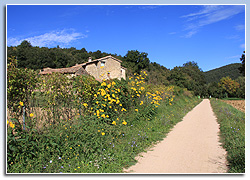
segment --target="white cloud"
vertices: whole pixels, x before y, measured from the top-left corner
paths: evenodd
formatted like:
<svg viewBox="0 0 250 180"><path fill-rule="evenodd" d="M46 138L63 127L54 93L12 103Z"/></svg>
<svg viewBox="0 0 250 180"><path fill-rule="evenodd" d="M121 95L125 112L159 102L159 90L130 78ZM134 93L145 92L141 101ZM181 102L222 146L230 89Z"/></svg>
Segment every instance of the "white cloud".
<svg viewBox="0 0 250 180"><path fill-rule="evenodd" d="M240 55L237 55L233 56L227 57L224 59L238 59L242 56Z"/></svg>
<svg viewBox="0 0 250 180"><path fill-rule="evenodd" d="M243 44L241 44L240 47L241 48L245 49L245 43Z"/></svg>
<svg viewBox="0 0 250 180"><path fill-rule="evenodd" d="M22 41L23 40L19 40L16 38L14 38L10 37L12 38L7 38L7 45L10 46L15 46L19 45Z"/></svg>
<svg viewBox="0 0 250 180"><path fill-rule="evenodd" d="M245 25L238 25L234 27L236 28L235 29L238 31L246 30L245 29Z"/></svg>
<svg viewBox="0 0 250 180"><path fill-rule="evenodd" d="M14 46L18 45L24 40L26 40L30 42L32 46L38 46L42 47L45 46L49 46L64 45L62 46L68 45L74 41L80 39L85 38L88 36L81 33L76 32L72 29L67 29L63 30L57 31L52 31L41 35L30 37L20 39L13 37L8 38L7 41L8 46Z"/></svg>
<svg viewBox="0 0 250 180"><path fill-rule="evenodd" d="M204 5L206 6L202 6L202 8L200 11L181 16L181 18L185 18L187 23L186 26L185 31L188 31L186 37L191 37L198 32L199 29L204 26L208 25L224 20L228 19L239 13L244 12L245 8L245 6L243 5L223 5L225 6L219 5Z"/></svg>
<svg viewBox="0 0 250 180"><path fill-rule="evenodd" d="M237 40L241 39L239 35L230 35L232 36L228 36L224 38L234 40L232 39Z"/></svg>
<svg viewBox="0 0 250 180"><path fill-rule="evenodd" d="M188 32L188 33L181 37L190 38L191 37L199 31L196 29L194 29Z"/></svg>
<svg viewBox="0 0 250 180"><path fill-rule="evenodd" d="M167 34L172 35L173 35L177 33L178 32L171 32Z"/></svg>

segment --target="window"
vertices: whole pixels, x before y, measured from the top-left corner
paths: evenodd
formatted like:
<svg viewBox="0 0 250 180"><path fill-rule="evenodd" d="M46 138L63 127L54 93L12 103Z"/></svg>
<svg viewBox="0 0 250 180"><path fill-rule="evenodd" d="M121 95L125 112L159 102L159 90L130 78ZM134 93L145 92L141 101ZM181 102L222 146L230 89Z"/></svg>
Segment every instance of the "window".
<svg viewBox="0 0 250 180"><path fill-rule="evenodd" d="M101 62L101 67L104 67L105 66L105 62Z"/></svg>

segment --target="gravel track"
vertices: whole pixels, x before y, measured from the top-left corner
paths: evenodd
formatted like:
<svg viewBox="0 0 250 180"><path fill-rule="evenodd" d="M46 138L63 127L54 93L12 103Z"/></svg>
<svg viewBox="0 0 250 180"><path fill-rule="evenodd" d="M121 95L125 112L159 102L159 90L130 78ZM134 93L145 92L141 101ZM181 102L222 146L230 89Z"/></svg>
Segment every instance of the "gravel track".
<svg viewBox="0 0 250 180"><path fill-rule="evenodd" d="M160 173L227 173L226 158L226 151L224 150L219 142L219 125L217 122L208 99L205 99L186 115L181 122L178 123L167 136L166 138L151 149L145 153L141 153L136 159L138 160L137 164L123 171L127 173Z"/></svg>

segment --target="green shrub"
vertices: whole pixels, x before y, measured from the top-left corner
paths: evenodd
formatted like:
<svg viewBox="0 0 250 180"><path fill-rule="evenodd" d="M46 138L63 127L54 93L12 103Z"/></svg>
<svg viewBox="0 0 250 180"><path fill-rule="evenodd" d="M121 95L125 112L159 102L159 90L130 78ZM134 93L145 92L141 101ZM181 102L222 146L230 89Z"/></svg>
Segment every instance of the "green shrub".
<svg viewBox="0 0 250 180"><path fill-rule="evenodd" d="M146 73L142 71L142 75L136 75L126 80L108 80L101 83L97 82L93 78L84 76L75 77L70 79L64 75L58 74L53 74L50 76L42 76L38 78L37 90L31 102L36 100L40 101L39 106L32 109L43 107L43 111L48 112L45 116L47 120L42 127L38 127L37 124L39 113L31 112L25 116L26 120L26 129L23 129L20 123L15 126L16 119L9 119L8 123L7 144L7 173L14 173L117 173L121 173L124 167L127 167L135 163L135 156L156 142L162 139L177 122L181 121L184 115L201 100L187 96L181 94L182 89L172 86L150 86L145 83L145 79ZM180 96L176 96L174 92L178 92ZM35 106L39 103L32 103Z"/></svg>
<svg viewBox="0 0 250 180"><path fill-rule="evenodd" d="M17 60L13 57L9 58L8 57L7 72L7 108L9 109L9 113L13 116L11 117L17 118L22 114L22 110L21 106L25 106L28 110L29 108L29 102L28 104L29 99L34 91L37 81L36 74L33 70L21 68L17 68Z"/></svg>

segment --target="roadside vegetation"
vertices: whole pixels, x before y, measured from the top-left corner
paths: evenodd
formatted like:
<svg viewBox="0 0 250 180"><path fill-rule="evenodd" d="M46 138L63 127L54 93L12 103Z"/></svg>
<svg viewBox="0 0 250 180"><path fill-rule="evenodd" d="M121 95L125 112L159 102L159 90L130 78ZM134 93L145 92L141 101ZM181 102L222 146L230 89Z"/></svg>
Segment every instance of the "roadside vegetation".
<svg viewBox="0 0 250 180"><path fill-rule="evenodd" d="M229 168L228 172L231 173L245 173L245 113L240 111L236 109L230 105L225 103L220 100L213 99L210 101L214 112L216 114L218 123L220 124L220 135L223 148L225 148L227 152L227 159Z"/></svg>
<svg viewBox="0 0 250 180"><path fill-rule="evenodd" d="M8 67L8 102L7 137L7 173L121 173L124 167L127 167L135 163L135 156L149 147L154 143L162 139L176 123L182 120L183 116L201 101L190 92L185 89L174 86L154 86L145 82L147 75L146 71L143 71L139 74L135 74L126 80L112 80L99 82L95 81L92 77L80 76L70 79L63 75L59 74L54 74L50 76L37 76L34 71L27 69L21 69L17 68L15 58L11 58ZM20 81L23 77L26 81Z"/></svg>
<svg viewBox="0 0 250 180"><path fill-rule="evenodd" d="M165 136L172 127L181 120L183 116L204 98L212 97L211 103L220 123L223 143L225 148L228 152L228 160L230 167L230 172L244 172L245 163L244 156L245 140L244 113L238 111L226 104L212 98L238 98L245 99L245 50L240 59L242 65L228 66L237 76L216 77L207 83L205 74L196 62L187 62L170 70L159 64L150 61L146 52L140 52L136 50L129 50L125 56L98 51L94 52L88 51L84 48L80 50L73 48L60 48L34 47L27 41L23 41L20 45L7 48L7 143L7 173L28 173L65 173L122 172L122 169L135 163L134 157ZM111 80L100 82L89 76L78 76L70 79L61 74L54 74L42 76L38 76L39 70L46 67L57 68L69 67L86 61L91 56L93 60L107 55L111 55L121 60L123 66L127 68L127 80Z"/></svg>

